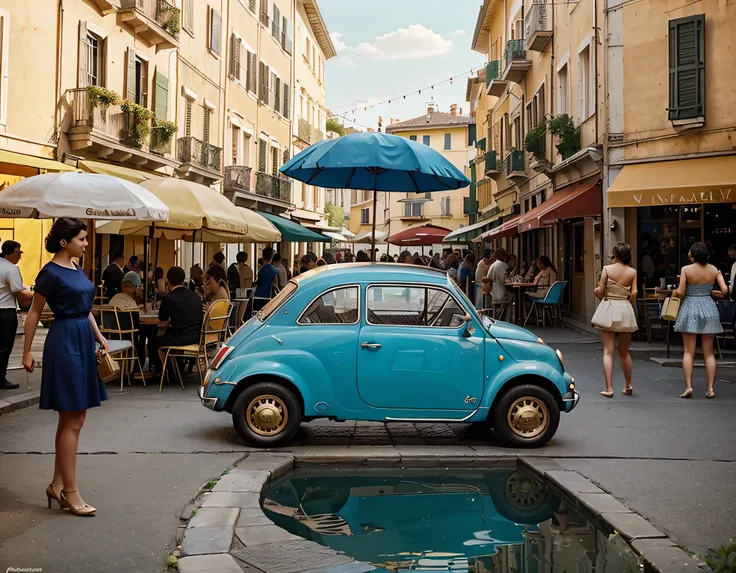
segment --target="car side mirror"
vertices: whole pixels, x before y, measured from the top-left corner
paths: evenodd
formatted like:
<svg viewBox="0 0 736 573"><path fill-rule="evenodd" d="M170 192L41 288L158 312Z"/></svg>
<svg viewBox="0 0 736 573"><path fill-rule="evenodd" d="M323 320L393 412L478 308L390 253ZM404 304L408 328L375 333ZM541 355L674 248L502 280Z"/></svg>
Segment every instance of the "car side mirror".
<svg viewBox="0 0 736 573"><path fill-rule="evenodd" d="M465 338L471 338L472 335L474 330L469 326L466 324L465 328L463 330L462 337Z"/></svg>

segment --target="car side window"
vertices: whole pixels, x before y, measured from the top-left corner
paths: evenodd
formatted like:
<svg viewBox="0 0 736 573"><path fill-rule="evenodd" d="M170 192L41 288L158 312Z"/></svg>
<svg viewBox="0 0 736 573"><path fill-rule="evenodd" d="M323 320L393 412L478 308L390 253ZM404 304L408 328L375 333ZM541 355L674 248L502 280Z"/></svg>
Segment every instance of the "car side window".
<svg viewBox="0 0 736 573"><path fill-rule="evenodd" d="M466 313L453 297L445 290L432 288L401 286L370 286L367 292L367 322L374 325L451 327L459 326L460 322L452 319L458 315L464 316Z"/></svg>
<svg viewBox="0 0 736 573"><path fill-rule="evenodd" d="M314 300L302 314L298 321L299 324L354 324L358 322L358 306L359 290L357 285L331 290L324 293Z"/></svg>

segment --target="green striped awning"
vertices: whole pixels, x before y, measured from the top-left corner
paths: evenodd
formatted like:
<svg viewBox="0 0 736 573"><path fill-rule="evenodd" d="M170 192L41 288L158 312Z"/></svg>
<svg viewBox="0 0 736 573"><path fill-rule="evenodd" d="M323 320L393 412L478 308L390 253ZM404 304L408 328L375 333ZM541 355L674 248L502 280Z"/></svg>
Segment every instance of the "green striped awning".
<svg viewBox="0 0 736 573"><path fill-rule="evenodd" d="M277 215L259 211L258 214L260 214L275 226L281 234L283 241L304 243L309 242L330 242L330 238L310 230L292 220L286 219Z"/></svg>

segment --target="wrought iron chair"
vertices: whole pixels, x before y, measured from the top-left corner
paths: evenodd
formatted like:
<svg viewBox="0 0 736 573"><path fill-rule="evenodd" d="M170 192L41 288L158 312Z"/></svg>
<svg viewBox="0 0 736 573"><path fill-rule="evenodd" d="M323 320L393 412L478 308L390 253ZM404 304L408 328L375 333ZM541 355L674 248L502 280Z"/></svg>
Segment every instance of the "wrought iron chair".
<svg viewBox="0 0 736 573"><path fill-rule="evenodd" d="M233 304L228 300L217 300L208 309L204 318L199 343L182 346L171 346L159 348L159 354L163 368L159 390L162 390L164 379L168 379L170 366L172 367L177 375L182 389L185 389L177 361L178 358L194 358L200 377L200 384L203 380L204 374L209 365L209 351L214 347L216 348L225 341L228 333L229 319L233 309Z"/></svg>

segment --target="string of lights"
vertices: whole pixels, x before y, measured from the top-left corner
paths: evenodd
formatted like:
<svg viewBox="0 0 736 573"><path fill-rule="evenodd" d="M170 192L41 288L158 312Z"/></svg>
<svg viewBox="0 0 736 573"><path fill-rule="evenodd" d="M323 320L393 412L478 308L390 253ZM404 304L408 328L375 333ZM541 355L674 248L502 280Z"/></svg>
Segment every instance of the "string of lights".
<svg viewBox="0 0 736 573"><path fill-rule="evenodd" d="M342 117L334 111L352 107L354 108L348 112L354 115L356 111L365 111L380 106L390 104L395 101L404 100L408 97L414 95L420 95L424 92L432 93L435 87L448 83L452 84L455 79L463 78L467 76L471 76L484 68L482 66L464 71L432 84L382 101L376 102L372 104L362 103L345 104L340 106L332 107L333 115Z"/></svg>

